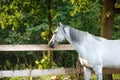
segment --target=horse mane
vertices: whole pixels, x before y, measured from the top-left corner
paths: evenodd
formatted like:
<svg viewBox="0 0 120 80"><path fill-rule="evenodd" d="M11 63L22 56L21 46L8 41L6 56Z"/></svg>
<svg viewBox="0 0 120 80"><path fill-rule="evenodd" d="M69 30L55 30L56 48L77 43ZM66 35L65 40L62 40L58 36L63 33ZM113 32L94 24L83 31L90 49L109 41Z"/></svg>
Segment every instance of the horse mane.
<svg viewBox="0 0 120 80"><path fill-rule="evenodd" d="M85 38L83 37L87 36L87 34L91 35L95 40L100 41L101 41L100 38L100 37L95 36L87 32L81 31L70 27L69 29L70 35L70 39L75 42L79 43L83 41Z"/></svg>
<svg viewBox="0 0 120 80"><path fill-rule="evenodd" d="M81 31L70 27L69 30L70 39L75 42L79 43L83 41L84 38L87 34L87 32Z"/></svg>
<svg viewBox="0 0 120 80"><path fill-rule="evenodd" d="M100 38L102 37L95 36L91 34L93 38L97 40L97 41L101 41Z"/></svg>

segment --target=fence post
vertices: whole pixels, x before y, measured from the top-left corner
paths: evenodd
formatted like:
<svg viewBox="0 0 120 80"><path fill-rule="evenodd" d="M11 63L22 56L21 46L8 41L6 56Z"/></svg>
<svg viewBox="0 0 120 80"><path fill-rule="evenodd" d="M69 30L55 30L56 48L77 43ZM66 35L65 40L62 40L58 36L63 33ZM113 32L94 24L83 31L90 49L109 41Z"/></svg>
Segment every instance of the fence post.
<svg viewBox="0 0 120 80"><path fill-rule="evenodd" d="M80 62L79 58L78 57L76 64L76 66L77 70L81 70L77 72L81 72L80 73L76 73L76 80L84 80L84 75L82 73L83 69L82 71L83 68Z"/></svg>

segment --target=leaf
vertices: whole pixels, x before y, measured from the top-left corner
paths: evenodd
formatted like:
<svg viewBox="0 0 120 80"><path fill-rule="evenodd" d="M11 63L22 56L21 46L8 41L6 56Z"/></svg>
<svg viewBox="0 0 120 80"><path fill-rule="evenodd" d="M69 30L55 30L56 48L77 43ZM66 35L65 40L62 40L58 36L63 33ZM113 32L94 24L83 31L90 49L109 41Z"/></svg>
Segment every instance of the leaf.
<svg viewBox="0 0 120 80"><path fill-rule="evenodd" d="M73 5L75 2L75 0L70 0Z"/></svg>
<svg viewBox="0 0 120 80"><path fill-rule="evenodd" d="M39 65L37 64L41 63L37 60L35 62L35 64Z"/></svg>
<svg viewBox="0 0 120 80"><path fill-rule="evenodd" d="M115 8L120 8L120 3L115 3Z"/></svg>
<svg viewBox="0 0 120 80"><path fill-rule="evenodd" d="M16 30L15 29L14 25L12 28L12 31Z"/></svg>
<svg viewBox="0 0 120 80"><path fill-rule="evenodd" d="M1 23L1 28L4 29L5 29L5 25L2 21Z"/></svg>

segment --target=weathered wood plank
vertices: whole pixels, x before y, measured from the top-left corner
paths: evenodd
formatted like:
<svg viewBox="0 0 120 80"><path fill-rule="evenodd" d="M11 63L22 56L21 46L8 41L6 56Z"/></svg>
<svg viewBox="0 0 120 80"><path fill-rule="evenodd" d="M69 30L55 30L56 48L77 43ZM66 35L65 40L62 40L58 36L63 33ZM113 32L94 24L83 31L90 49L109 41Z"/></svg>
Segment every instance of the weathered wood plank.
<svg viewBox="0 0 120 80"><path fill-rule="evenodd" d="M52 75L56 75L71 74L78 74L76 73L83 74L84 73L83 69L71 68L60 68L58 69L41 69L37 70L39 69L33 70L8 70L0 71L0 77L15 77L30 76L36 77L39 76ZM120 74L120 69L104 69L103 72L103 74Z"/></svg>
<svg viewBox="0 0 120 80"><path fill-rule="evenodd" d="M54 50L76 50L69 44L64 44L58 45L53 49L48 46L49 45L42 44L38 45L37 43L36 45L30 44L32 45L28 44L30 45L0 45L0 51L41 51Z"/></svg>
<svg viewBox="0 0 120 80"><path fill-rule="evenodd" d="M103 74L120 74L120 69L103 69Z"/></svg>
<svg viewBox="0 0 120 80"><path fill-rule="evenodd" d="M8 70L0 71L0 77L14 77L27 76L34 76L32 77L41 76L45 75L43 76L48 75L56 75L69 74L73 74L77 73L77 69L75 68L60 68L58 69L47 69L33 70Z"/></svg>

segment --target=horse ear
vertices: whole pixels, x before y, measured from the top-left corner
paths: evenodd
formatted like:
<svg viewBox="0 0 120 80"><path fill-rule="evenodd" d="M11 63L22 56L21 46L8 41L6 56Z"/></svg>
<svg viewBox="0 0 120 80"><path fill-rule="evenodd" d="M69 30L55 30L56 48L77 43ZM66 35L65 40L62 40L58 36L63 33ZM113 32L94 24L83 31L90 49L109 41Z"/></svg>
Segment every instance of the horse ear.
<svg viewBox="0 0 120 80"><path fill-rule="evenodd" d="M60 21L58 24L58 27L61 27L62 25L62 23Z"/></svg>

